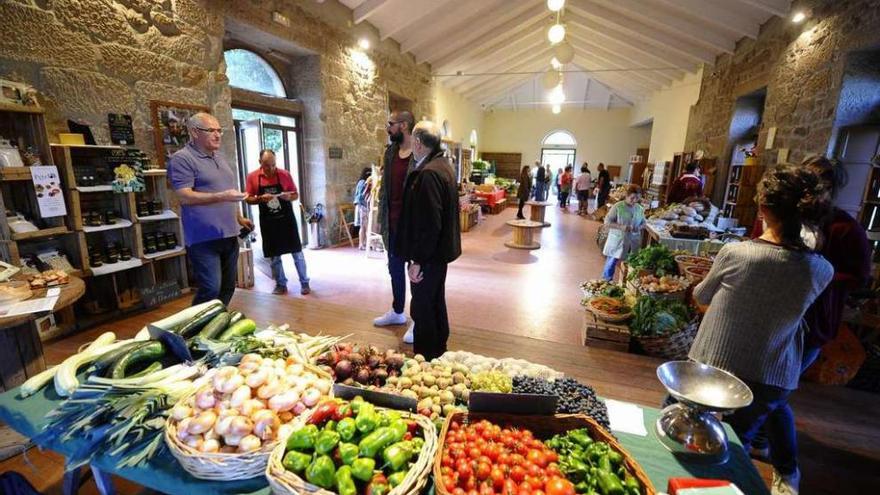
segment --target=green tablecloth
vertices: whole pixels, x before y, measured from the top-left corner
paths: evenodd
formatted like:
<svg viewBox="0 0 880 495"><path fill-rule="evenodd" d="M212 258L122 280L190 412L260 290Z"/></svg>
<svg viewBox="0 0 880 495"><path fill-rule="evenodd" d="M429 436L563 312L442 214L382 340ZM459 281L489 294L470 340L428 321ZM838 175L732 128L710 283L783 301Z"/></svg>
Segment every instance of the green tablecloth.
<svg viewBox="0 0 880 495"><path fill-rule="evenodd" d="M696 477L726 479L736 483L744 493L751 495L769 493L755 468L737 440L735 434L727 427L731 451L730 461L720 466L703 465L681 462L659 443L653 432L653 424L659 414L659 409L644 408L648 436L644 437L623 433L616 433L621 443L642 466L658 491L665 491L669 477ZM119 469L115 467L117 459L106 455L96 456L94 465L106 472L114 474L155 490L171 494L203 495L216 494L270 494L266 480L260 477L245 481L229 482L213 482L196 479L184 471L170 453L166 451L163 455L157 456L146 467L138 469L131 468ZM28 399L19 399L18 388L0 395L0 419L24 436L33 437L46 423L45 415L61 402L51 385ZM82 442L76 441L64 443L53 441L40 446L64 455L76 451Z"/></svg>

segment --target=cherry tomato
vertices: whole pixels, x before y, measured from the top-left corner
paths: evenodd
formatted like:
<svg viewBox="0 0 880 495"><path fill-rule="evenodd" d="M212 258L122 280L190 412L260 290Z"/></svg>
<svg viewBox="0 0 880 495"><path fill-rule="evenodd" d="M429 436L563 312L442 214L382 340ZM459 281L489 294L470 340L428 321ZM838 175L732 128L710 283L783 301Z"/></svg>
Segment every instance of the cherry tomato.
<svg viewBox="0 0 880 495"><path fill-rule="evenodd" d="M500 453L501 452L498 456L497 460L497 464L506 465L510 464L511 462L511 456L507 453L499 449Z"/></svg>
<svg viewBox="0 0 880 495"><path fill-rule="evenodd" d="M526 457L528 461L541 467L546 467L548 463L547 457L545 455L541 450L536 449L532 449L527 452Z"/></svg>
<svg viewBox="0 0 880 495"><path fill-rule="evenodd" d="M452 492L451 491L452 495L467 495L467 492L462 488L461 487L457 487Z"/></svg>
<svg viewBox="0 0 880 495"><path fill-rule="evenodd" d="M455 449L451 449L450 452L451 457L456 460L464 458L466 455L465 449L457 448Z"/></svg>
<svg viewBox="0 0 880 495"><path fill-rule="evenodd" d="M518 488L516 482L509 478L504 481L504 488L501 493L506 493L510 495L516 495Z"/></svg>
<svg viewBox="0 0 880 495"><path fill-rule="evenodd" d="M553 463L550 463L545 470L547 476L554 477L562 477L562 474L557 464Z"/></svg>
<svg viewBox="0 0 880 495"><path fill-rule="evenodd" d="M442 456L441 465L444 467L454 467L454 460L452 456L447 453L443 453L445 454Z"/></svg>
<svg viewBox="0 0 880 495"><path fill-rule="evenodd" d="M450 429L453 431L455 431L459 430L461 426L459 422L457 421L452 421L450 425Z"/></svg>
<svg viewBox="0 0 880 495"><path fill-rule="evenodd" d="M527 469L528 474L537 478L541 478L545 473L544 469L539 466L535 464L531 464Z"/></svg>
<svg viewBox="0 0 880 495"><path fill-rule="evenodd" d="M463 460L459 460L456 464L456 471L458 474L460 480L466 481L473 476L473 470L468 462Z"/></svg>
<svg viewBox="0 0 880 495"><path fill-rule="evenodd" d="M480 450L479 449L475 447L471 447L468 451L467 455L470 459L475 460L479 458L482 454Z"/></svg>
<svg viewBox="0 0 880 495"><path fill-rule="evenodd" d="M556 463L558 460L558 454L552 450L548 449L544 452L547 459L548 463Z"/></svg>
<svg viewBox="0 0 880 495"><path fill-rule="evenodd" d="M479 493L475 488L467 491L466 495L479 495Z"/></svg>
<svg viewBox="0 0 880 495"><path fill-rule="evenodd" d="M480 495L495 495L495 492L491 485L486 484L482 484L480 487L479 492Z"/></svg>
<svg viewBox="0 0 880 495"><path fill-rule="evenodd" d="M486 455L482 455L477 458L477 462L487 464L491 466L493 463L491 459L491 458Z"/></svg>
<svg viewBox="0 0 880 495"><path fill-rule="evenodd" d="M444 486L448 493L449 492L453 492L456 488L457 483L455 478L451 476L445 476L443 479Z"/></svg>
<svg viewBox="0 0 880 495"><path fill-rule="evenodd" d="M523 456L524 455L516 454L511 454L510 457L510 463L513 465L520 465L524 464L526 460Z"/></svg>
<svg viewBox="0 0 880 495"><path fill-rule="evenodd" d="M509 473L510 478L517 482L517 483L521 483L525 478L526 474L525 468L524 470L522 466L514 464Z"/></svg>
<svg viewBox="0 0 880 495"><path fill-rule="evenodd" d="M501 432L503 433L499 436L499 440L506 448L512 448L516 444L516 440L511 433L507 432L507 433Z"/></svg>
<svg viewBox="0 0 880 495"><path fill-rule="evenodd" d="M465 433L465 440L469 442L475 442L478 436L475 431L469 430Z"/></svg>
<svg viewBox="0 0 880 495"><path fill-rule="evenodd" d="M488 457L493 463L497 462L501 454L501 448L497 444L493 444L484 451L483 450L484 455Z"/></svg>
<svg viewBox="0 0 880 495"><path fill-rule="evenodd" d="M498 467L491 468L490 477L491 482L492 480L493 487L496 491L500 491L503 487L505 483L505 478L504 473L502 469Z"/></svg>
<svg viewBox="0 0 880 495"><path fill-rule="evenodd" d="M475 478L474 477L470 477L469 479L465 481L464 488L468 490L469 492L472 491L476 491L477 487L477 483Z"/></svg>
<svg viewBox="0 0 880 495"><path fill-rule="evenodd" d="M475 472L476 475L479 480L485 480L490 477L491 471L491 464L482 462L478 462Z"/></svg>
<svg viewBox="0 0 880 495"><path fill-rule="evenodd" d="M534 490L532 493L532 495L545 495L545 492L539 489L538 490Z"/></svg>
<svg viewBox="0 0 880 495"><path fill-rule="evenodd" d="M548 480L544 487L546 495L575 495L575 489L573 484L564 478L559 477L555 477Z"/></svg>
<svg viewBox="0 0 880 495"><path fill-rule="evenodd" d="M524 489L531 490L533 485L527 480L523 480L519 485L519 489Z"/></svg>
<svg viewBox="0 0 880 495"><path fill-rule="evenodd" d="M529 449L529 447L526 443L520 442L519 442L515 445L515 449L517 453L522 455L524 456L528 453Z"/></svg>

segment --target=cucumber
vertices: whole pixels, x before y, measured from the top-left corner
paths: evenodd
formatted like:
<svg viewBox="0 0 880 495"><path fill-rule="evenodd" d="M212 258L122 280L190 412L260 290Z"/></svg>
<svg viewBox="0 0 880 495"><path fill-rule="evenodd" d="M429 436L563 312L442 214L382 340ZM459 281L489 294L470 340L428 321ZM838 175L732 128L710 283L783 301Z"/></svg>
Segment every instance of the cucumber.
<svg viewBox="0 0 880 495"><path fill-rule="evenodd" d="M226 329L230 321L230 313L226 312L221 312L214 317L200 332L197 336L207 339L212 339Z"/></svg>
<svg viewBox="0 0 880 495"><path fill-rule="evenodd" d="M149 341L131 350L117 359L114 363L110 374L112 379L120 379L126 377L126 370L139 362L150 362L155 361L163 357L166 351L164 345L158 341Z"/></svg>
<svg viewBox="0 0 880 495"><path fill-rule="evenodd" d="M245 336L253 333L256 329L256 323L250 319L243 319L228 327L218 338L219 341L227 341L237 337Z"/></svg>
<svg viewBox="0 0 880 495"><path fill-rule="evenodd" d="M123 355L127 353L136 347L142 346L146 342L142 341L138 341L125 344L117 348L102 354L92 365L89 370L89 374L103 374L104 371L111 367L112 364Z"/></svg>
<svg viewBox="0 0 880 495"><path fill-rule="evenodd" d="M174 332L185 338L187 338L193 335L200 330L217 315L225 310L224 306L221 304L213 305L205 309L188 321L177 328Z"/></svg>
<svg viewBox="0 0 880 495"><path fill-rule="evenodd" d="M230 319L229 323L230 325L235 323L244 318L244 314L239 311L235 310L230 313Z"/></svg>
<svg viewBox="0 0 880 495"><path fill-rule="evenodd" d="M151 323L151 325L167 330L171 330L180 326L194 317L208 307L215 305L222 305L221 300L216 299L195 305L180 311L165 318ZM149 329L145 326L138 333L134 339L142 341L150 340Z"/></svg>
<svg viewBox="0 0 880 495"><path fill-rule="evenodd" d="M162 369L163 367L162 363L158 361L155 361L141 371L137 373L124 377L127 378L137 378L145 376L153 373Z"/></svg>

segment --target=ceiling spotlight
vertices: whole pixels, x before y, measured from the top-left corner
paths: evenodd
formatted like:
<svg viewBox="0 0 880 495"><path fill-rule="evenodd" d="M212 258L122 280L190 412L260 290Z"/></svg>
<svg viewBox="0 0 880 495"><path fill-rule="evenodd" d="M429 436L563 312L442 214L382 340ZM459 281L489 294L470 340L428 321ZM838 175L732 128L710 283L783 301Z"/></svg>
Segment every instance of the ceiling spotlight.
<svg viewBox="0 0 880 495"><path fill-rule="evenodd" d="M562 64L566 64L571 63L575 55L574 50L571 44L564 41L559 43L553 47L554 58Z"/></svg>
<svg viewBox="0 0 880 495"><path fill-rule="evenodd" d="M552 113L555 114L559 114L561 111L561 105L559 104L554 104L552 107Z"/></svg>
<svg viewBox="0 0 880 495"><path fill-rule="evenodd" d="M370 47L370 42L367 38L363 37L365 38L360 38L358 41L358 46L362 49L367 51Z"/></svg>
<svg viewBox="0 0 880 495"><path fill-rule="evenodd" d="M547 6L549 10L553 12L557 12L561 10L565 4L565 0L547 0Z"/></svg>
<svg viewBox="0 0 880 495"><path fill-rule="evenodd" d="M565 28L562 24L557 23L552 26L548 29L547 36L550 43L554 45L563 41L566 33Z"/></svg>
<svg viewBox="0 0 880 495"><path fill-rule="evenodd" d="M553 69L557 70L561 69L563 64L554 56L551 60L551 65Z"/></svg>
<svg viewBox="0 0 880 495"><path fill-rule="evenodd" d="M802 22L807 18L806 13L802 11L797 11L799 12L794 13L791 19L792 23L798 24Z"/></svg>

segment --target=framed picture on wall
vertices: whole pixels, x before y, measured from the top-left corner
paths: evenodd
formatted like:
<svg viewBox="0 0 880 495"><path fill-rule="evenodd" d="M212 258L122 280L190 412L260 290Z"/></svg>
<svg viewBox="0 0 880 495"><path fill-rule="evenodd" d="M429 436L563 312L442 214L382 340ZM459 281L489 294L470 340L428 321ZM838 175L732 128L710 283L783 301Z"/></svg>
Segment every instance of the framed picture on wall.
<svg viewBox="0 0 880 495"><path fill-rule="evenodd" d="M187 130L187 123L190 117L199 112L209 112L209 108L205 106L154 100L150 102L152 121L154 132L154 139L157 156L160 166L164 168L169 157L188 143L189 137Z"/></svg>

